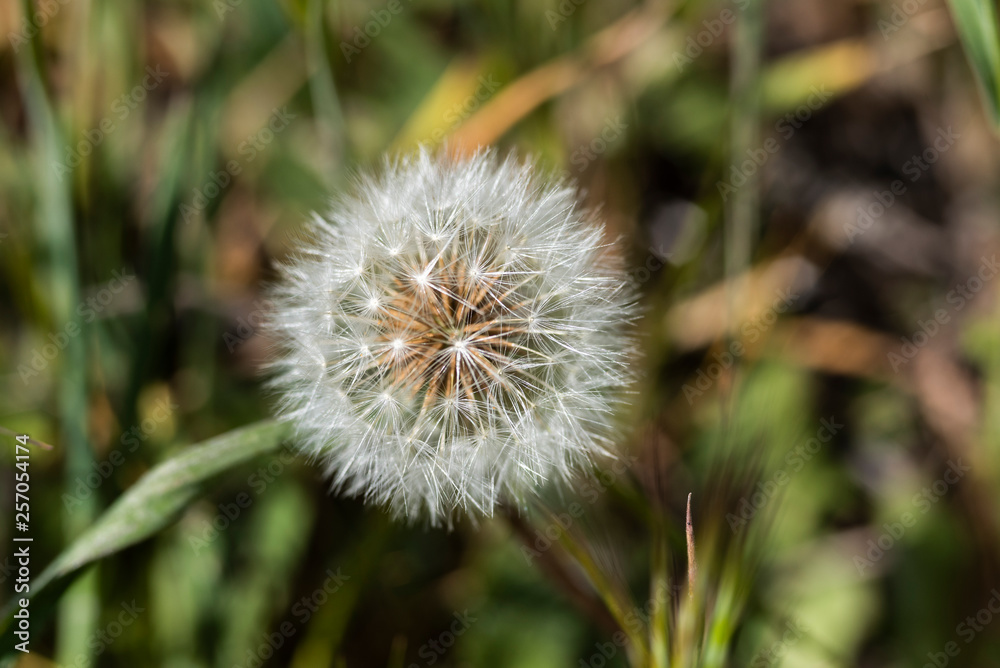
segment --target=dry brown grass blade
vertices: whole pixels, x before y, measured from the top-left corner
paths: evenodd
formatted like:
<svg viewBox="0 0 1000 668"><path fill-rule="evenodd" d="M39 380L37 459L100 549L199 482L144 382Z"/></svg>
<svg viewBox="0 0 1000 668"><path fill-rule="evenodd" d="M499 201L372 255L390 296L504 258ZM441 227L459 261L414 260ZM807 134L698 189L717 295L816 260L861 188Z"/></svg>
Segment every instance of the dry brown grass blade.
<svg viewBox="0 0 1000 668"><path fill-rule="evenodd" d="M457 155L467 154L495 142L513 126L544 102L572 88L600 68L613 64L636 50L661 29L670 14L662 4L654 2L630 12L594 36L576 53L557 58L525 75L508 85L457 129L450 140L450 149Z"/></svg>
<svg viewBox="0 0 1000 668"><path fill-rule="evenodd" d="M669 309L664 320L666 333L673 345L684 351L706 347L728 335L738 336L741 324L758 320L770 310L775 302L806 293L815 285L819 273L815 266L800 255L790 255L756 267L730 281L724 280L681 302ZM738 306L739 312L731 313L728 300L729 291L746 296Z"/></svg>
<svg viewBox="0 0 1000 668"><path fill-rule="evenodd" d="M876 332L856 324L810 317L790 318L777 326L767 345L760 348L761 354L769 354L817 371L874 380L907 388L909 384L909 375L905 372L897 374L893 371L887 358L889 353L895 350L895 341L887 335Z"/></svg>
<svg viewBox="0 0 1000 668"><path fill-rule="evenodd" d="M29 443L37 446L45 450L54 450L53 446L44 442L33 438L27 437L25 443ZM23 435L0 426L0 433L12 437L16 438Z"/></svg>

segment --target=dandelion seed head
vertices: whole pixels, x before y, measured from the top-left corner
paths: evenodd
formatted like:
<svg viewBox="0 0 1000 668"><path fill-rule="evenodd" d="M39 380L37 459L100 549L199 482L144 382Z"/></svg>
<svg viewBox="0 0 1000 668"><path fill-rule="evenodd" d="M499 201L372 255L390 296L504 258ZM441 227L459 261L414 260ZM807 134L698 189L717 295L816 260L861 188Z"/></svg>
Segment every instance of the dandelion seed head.
<svg viewBox="0 0 1000 668"><path fill-rule="evenodd" d="M387 164L380 175L361 177L353 194L336 202L327 215L315 217L296 256L283 266L270 325L282 344L272 380L280 398L279 413L295 423L303 449L326 467L336 489L391 508L398 516L450 524L457 514L489 515L501 500L518 503L549 479L563 479L614 451L614 412L632 378L627 363L633 347L628 331L636 302L598 223L577 205L573 187L541 178L532 165L485 152L457 162L425 152Z"/></svg>

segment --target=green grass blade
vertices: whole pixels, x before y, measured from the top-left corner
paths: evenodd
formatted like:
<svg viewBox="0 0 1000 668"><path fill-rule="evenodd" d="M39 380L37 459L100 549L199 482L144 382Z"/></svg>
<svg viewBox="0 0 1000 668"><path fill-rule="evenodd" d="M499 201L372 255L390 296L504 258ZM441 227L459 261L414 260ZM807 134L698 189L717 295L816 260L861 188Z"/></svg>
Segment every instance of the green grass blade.
<svg viewBox="0 0 1000 668"><path fill-rule="evenodd" d="M637 608L625 591L613 581L597 563L587 546L568 531L562 531L559 536L558 541L572 558L576 561L595 589L608 611L625 634L630 642L629 656L631 665L647 665L649 658L648 635L628 622L627 614ZM549 519L553 524L558 521L550 512Z"/></svg>
<svg viewBox="0 0 1000 668"><path fill-rule="evenodd" d="M653 516L653 537L650 591L650 601L652 605L652 617L649 630L650 657L652 668L669 668L669 613L670 609L669 546L666 519L660 511Z"/></svg>
<svg viewBox="0 0 1000 668"><path fill-rule="evenodd" d="M182 510L201 494L214 476L265 453L276 450L290 434L291 426L288 422L264 421L227 433L190 448L153 468L128 490L87 530L31 583L31 601L32 629L38 634L46 610L52 606L82 568L151 536L170 524ZM11 601L4 607L0 630L3 634L0 656L10 654L15 643L13 617L16 601Z"/></svg>
<svg viewBox="0 0 1000 668"><path fill-rule="evenodd" d="M1000 35L998 27L996 10L992 0L948 0L961 41L981 89L986 109L995 130L1000 131Z"/></svg>
<svg viewBox="0 0 1000 668"><path fill-rule="evenodd" d="M731 168L743 163L747 154L760 144L760 66L762 58L764 26L764 0L751 0L737 18L734 28L734 35L730 48L731 57L730 90L731 100L729 138L729 157ZM731 286L737 285L735 277L745 272L752 262L754 244L759 232L759 172L754 172L738 190L723 197L725 209L725 241L724 256L725 270ZM728 288L728 311L730 319L735 318L739 305L746 297L740 288ZM726 169L724 178L730 178L730 169Z"/></svg>
<svg viewBox="0 0 1000 668"><path fill-rule="evenodd" d="M70 180L58 178L51 166L60 162L65 143L54 103L46 89L43 51L41 32L32 35L28 48L15 49L20 87L29 122L31 140L35 150L36 230L46 254L53 321L59 328L75 320L74 308L80 303L79 266ZM62 447L65 453L65 488L68 492L73 482L90 471L93 455L87 436L87 363L85 347L87 335L85 324L82 335L68 338L59 369L57 393ZM96 574L77 584L62 601L56 657L61 661L80 655L88 657L91 650L86 643L86 636L99 614ZM67 542L76 539L97 514L97 497L84 498L74 512L63 511L62 519ZM33 4L25 0L21 5L26 16L32 15Z"/></svg>
<svg viewBox="0 0 1000 668"><path fill-rule="evenodd" d="M327 55L324 28L325 21L324 0L309 0L307 10L307 19L305 24L306 42L310 73L309 80L310 95L316 111L316 122L318 134L326 153L325 159L334 165L343 164L343 159L348 149L344 129L344 119L336 85ZM332 187L336 182L336 173L323 174L327 185Z"/></svg>

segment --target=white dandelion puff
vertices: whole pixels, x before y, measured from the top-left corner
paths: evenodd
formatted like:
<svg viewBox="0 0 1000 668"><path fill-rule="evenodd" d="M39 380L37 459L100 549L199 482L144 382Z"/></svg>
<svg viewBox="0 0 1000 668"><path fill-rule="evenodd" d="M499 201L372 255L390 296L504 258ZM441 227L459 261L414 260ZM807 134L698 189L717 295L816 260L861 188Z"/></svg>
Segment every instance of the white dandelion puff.
<svg viewBox="0 0 1000 668"><path fill-rule="evenodd" d="M565 480L615 451L615 410L632 378L627 362L633 347L628 331L636 302L600 224L578 207L572 186L543 179L532 166L484 152L458 162L423 152L387 164L380 175L361 178L353 195L341 199L325 217L315 216L296 257L282 267L271 325L282 345L272 382L280 397L279 413L295 424L303 451L324 463L336 489L391 508L396 515L450 524L456 514L489 515L500 501L520 502L549 479Z"/></svg>

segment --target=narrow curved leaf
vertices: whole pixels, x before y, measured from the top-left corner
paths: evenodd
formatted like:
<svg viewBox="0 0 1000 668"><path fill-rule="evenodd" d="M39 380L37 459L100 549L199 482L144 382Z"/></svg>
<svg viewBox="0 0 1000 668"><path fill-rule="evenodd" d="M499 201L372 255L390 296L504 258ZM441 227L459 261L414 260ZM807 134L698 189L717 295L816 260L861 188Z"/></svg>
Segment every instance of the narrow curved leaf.
<svg viewBox="0 0 1000 668"><path fill-rule="evenodd" d="M172 523L183 509L206 490L206 483L219 474L263 454L277 450L291 432L290 423L267 420L229 432L187 449L152 469L122 495L101 517L64 551L31 583L29 611L32 622L32 634L38 633L56 601L81 569L94 562L150 537ZM16 641L13 614L17 611L17 600L11 600L4 608L0 627L3 637L0 654L6 655L12 651Z"/></svg>
<svg viewBox="0 0 1000 668"><path fill-rule="evenodd" d="M949 0L956 26L967 56L981 88L985 107L995 130L1000 131L1000 36L996 10L992 0Z"/></svg>

